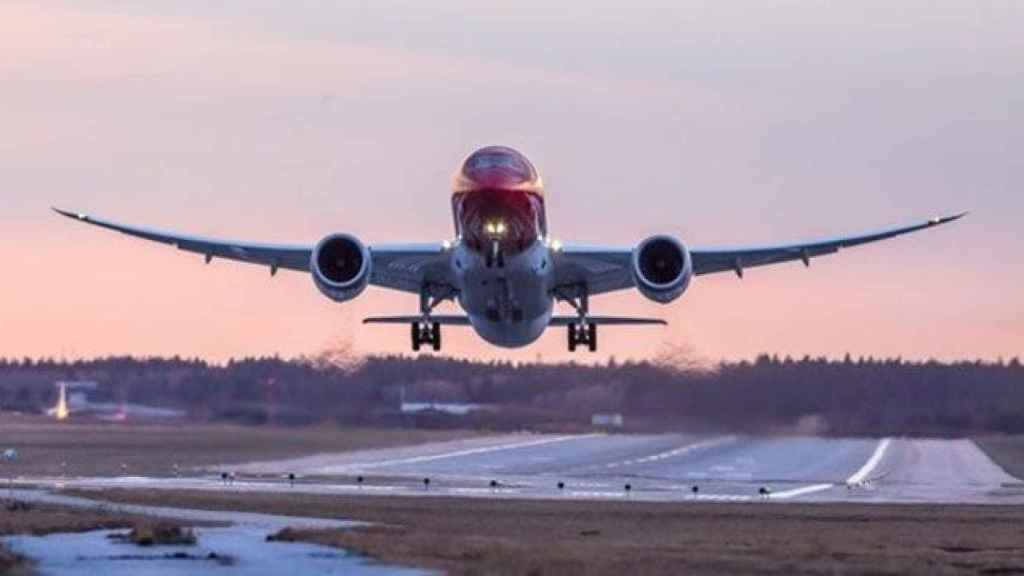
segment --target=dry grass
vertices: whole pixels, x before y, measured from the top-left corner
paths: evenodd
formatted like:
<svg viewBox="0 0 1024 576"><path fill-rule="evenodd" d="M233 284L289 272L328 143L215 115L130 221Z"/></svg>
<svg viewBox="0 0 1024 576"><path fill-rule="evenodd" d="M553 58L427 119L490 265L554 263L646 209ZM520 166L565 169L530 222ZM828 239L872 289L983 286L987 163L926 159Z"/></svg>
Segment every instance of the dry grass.
<svg viewBox="0 0 1024 576"><path fill-rule="evenodd" d="M201 492L154 493L114 489L101 494L111 500L363 520L379 524L356 530L292 530L279 536L353 549L386 562L433 568L456 574L632 574L727 573L790 574L799 573L956 574L963 573L1024 574L1024 509L1017 507L767 504L726 505L683 503L544 501L427 497L340 497L293 494L232 494Z"/></svg>
<svg viewBox="0 0 1024 576"><path fill-rule="evenodd" d="M0 575L5 576L18 576L30 574L31 570L29 561L22 556L6 550L0 545Z"/></svg>
<svg viewBox="0 0 1024 576"><path fill-rule="evenodd" d="M107 511L88 510L50 505L42 505L30 504L23 507L12 507L6 501L0 512L0 536L23 534L40 536L55 533L85 532L95 530L125 528L153 521L142 516L121 514L113 510Z"/></svg>
<svg viewBox="0 0 1024 576"><path fill-rule="evenodd" d="M196 467L303 456L318 453L388 447L454 439L479 434L474 432L391 429L350 429L327 426L300 428L245 427L222 425L127 425L112 423L61 423L47 418L18 416L0 413L0 451L15 447L20 455L14 464L0 461L0 479L9 476L103 476L126 475L173 476L178 470L185 471Z"/></svg>
<svg viewBox="0 0 1024 576"><path fill-rule="evenodd" d="M137 515L123 514L113 510L107 511L90 510L50 505L24 504L5 500L0 511L0 536L21 535L33 535L40 536L55 533L84 532L96 530L106 530L128 528L141 533L153 526L162 526L166 532L173 525L180 533L182 529L173 522L156 520L152 518ZM18 576L32 573L31 562L21 556L6 550L0 545L0 576Z"/></svg>

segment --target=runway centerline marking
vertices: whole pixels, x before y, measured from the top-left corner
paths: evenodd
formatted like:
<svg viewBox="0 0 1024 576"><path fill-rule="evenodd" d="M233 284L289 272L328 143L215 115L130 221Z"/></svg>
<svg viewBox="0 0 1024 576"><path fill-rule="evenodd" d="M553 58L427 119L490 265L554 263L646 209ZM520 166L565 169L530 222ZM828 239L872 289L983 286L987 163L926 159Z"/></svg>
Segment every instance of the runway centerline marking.
<svg viewBox="0 0 1024 576"><path fill-rule="evenodd" d="M670 450L639 458L605 464L605 468L618 468L618 467L649 463L667 459L697 450L710 447L727 442L733 439L732 437L723 437L687 445Z"/></svg>
<svg viewBox="0 0 1024 576"><path fill-rule="evenodd" d="M861 468L846 480L847 484L862 484L868 477L879 465L891 442L891 438L888 437L881 440L868 460Z"/></svg>
<svg viewBox="0 0 1024 576"><path fill-rule="evenodd" d="M452 458L502 451L533 447L573 440L579 440L602 436L602 434L594 434L559 436L524 442L468 449L438 454L418 456L363 463L355 463L337 467L337 469L349 470L369 469L410 464L414 464ZM327 467L331 469L336 469L335 467Z"/></svg>

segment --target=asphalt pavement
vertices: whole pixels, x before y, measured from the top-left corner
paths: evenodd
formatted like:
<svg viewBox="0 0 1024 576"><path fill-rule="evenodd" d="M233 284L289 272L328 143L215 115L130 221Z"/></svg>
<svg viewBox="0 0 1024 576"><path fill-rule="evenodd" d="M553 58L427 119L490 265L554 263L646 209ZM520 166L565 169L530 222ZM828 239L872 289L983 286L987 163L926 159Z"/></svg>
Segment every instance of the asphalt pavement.
<svg viewBox="0 0 1024 576"><path fill-rule="evenodd" d="M970 440L926 440L895 438L861 438L769 437L668 434L644 435L610 434L560 435L512 434L395 448L352 452L224 467L186 478L104 478L50 479L53 484L103 488L109 486L330 493L353 493L538 498L624 498L654 501L824 501L1024 504L1024 483L1006 474ZM229 472L233 479L225 482L221 472Z"/></svg>

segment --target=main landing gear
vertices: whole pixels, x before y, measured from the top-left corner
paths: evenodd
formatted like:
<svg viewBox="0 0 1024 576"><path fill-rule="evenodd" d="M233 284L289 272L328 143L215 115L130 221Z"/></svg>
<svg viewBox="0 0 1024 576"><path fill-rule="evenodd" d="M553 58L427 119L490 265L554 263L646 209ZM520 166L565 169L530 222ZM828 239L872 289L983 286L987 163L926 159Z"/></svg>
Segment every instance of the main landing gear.
<svg viewBox="0 0 1024 576"><path fill-rule="evenodd" d="M580 285L565 288L556 294L557 298L570 304L576 311L579 318L578 322L569 323L567 327L567 335L568 351L575 352L578 346L584 346L592 352L597 352L597 325L589 320L589 300L586 286Z"/></svg>
<svg viewBox="0 0 1024 576"><path fill-rule="evenodd" d="M415 322L411 324L411 339L413 351L419 351L422 345L431 345L434 351L441 351L441 325L436 322Z"/></svg>
<svg viewBox="0 0 1024 576"><path fill-rule="evenodd" d="M420 311L422 316L420 320L411 323L411 342L413 351L419 351L423 345L428 345L435 351L440 351L442 346L441 323L431 320L431 313L443 300L455 298L455 293L451 288L425 284L420 290Z"/></svg>
<svg viewBox="0 0 1024 576"><path fill-rule="evenodd" d="M579 345L587 346L591 352L597 351L597 325L585 322L581 324L572 323L568 324L568 350L573 353Z"/></svg>

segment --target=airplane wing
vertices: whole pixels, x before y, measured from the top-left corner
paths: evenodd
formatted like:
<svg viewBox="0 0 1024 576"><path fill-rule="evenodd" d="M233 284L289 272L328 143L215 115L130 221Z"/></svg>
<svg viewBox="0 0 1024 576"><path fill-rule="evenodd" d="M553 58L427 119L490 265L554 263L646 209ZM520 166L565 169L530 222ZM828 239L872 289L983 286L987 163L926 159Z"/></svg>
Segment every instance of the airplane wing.
<svg viewBox="0 0 1024 576"><path fill-rule="evenodd" d="M878 241L949 223L962 218L966 213L951 216L934 218L924 222L877 232L807 242L769 246L759 246L732 248L690 249L694 275L731 271L742 277L744 269L753 267L799 260L808 266L811 258L836 253L841 249ZM633 248L607 248L592 246L565 246L555 255L556 275L556 287L586 285L589 294L594 295L634 287L634 282L631 271Z"/></svg>
<svg viewBox="0 0 1024 576"><path fill-rule="evenodd" d="M54 208L57 213L74 220L112 230L128 235L173 246L181 250L203 255L207 262L217 258L267 266L273 275L280 269L308 272L313 245L290 245L243 242L188 235L141 227L125 225L80 213L76 213ZM390 245L368 246L373 262L370 284L378 286L418 294L425 282L441 286L450 285L447 274L446 258L442 244Z"/></svg>

